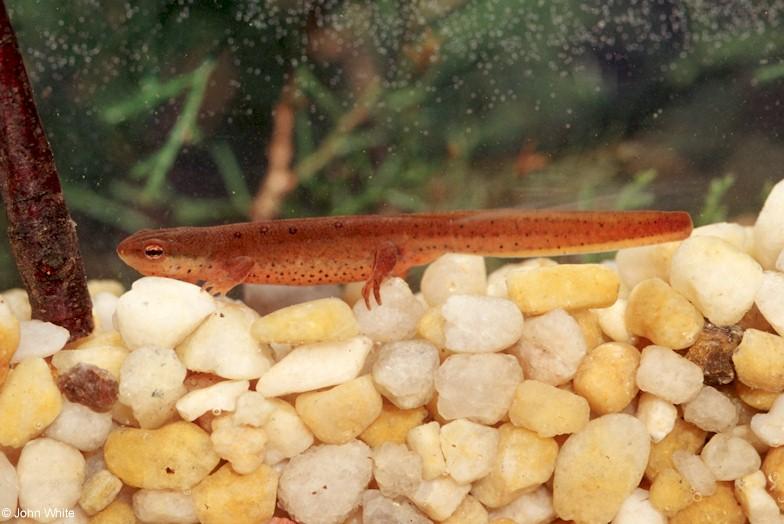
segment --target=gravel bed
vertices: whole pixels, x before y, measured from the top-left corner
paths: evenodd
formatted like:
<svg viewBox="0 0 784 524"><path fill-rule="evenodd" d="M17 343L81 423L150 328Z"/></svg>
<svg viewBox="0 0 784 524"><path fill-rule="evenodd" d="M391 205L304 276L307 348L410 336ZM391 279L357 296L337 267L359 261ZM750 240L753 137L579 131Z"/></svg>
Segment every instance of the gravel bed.
<svg viewBox="0 0 784 524"><path fill-rule="evenodd" d="M568 521L590 524L784 523L784 181L774 187L754 226L715 224L699 228L686 241L622 250L612 263L563 265L544 258L509 264L487 275L482 257L448 254L426 268L418 295L400 278L387 279L381 288L382 304L366 308L357 285L347 286L343 296L308 300L261 316L242 302L215 298L192 284L156 277L140 278L128 291L114 281L90 281L97 329L91 337L69 345L65 329L32 319L25 293L16 289L1 294L0 321L0 521L78 523L469 524L539 524Z"/></svg>

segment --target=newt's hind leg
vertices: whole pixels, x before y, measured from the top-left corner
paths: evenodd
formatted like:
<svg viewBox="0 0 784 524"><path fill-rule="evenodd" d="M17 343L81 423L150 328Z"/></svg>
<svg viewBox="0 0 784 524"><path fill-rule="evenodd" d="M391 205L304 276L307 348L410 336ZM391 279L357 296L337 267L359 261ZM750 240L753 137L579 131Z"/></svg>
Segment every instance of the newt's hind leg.
<svg viewBox="0 0 784 524"><path fill-rule="evenodd" d="M374 254L374 261L371 275L363 287L362 292L366 307L370 310L370 293L372 292L377 304L381 306L380 286L383 280L393 272L398 261L399 255L399 248L392 242L388 241L381 244L376 250Z"/></svg>

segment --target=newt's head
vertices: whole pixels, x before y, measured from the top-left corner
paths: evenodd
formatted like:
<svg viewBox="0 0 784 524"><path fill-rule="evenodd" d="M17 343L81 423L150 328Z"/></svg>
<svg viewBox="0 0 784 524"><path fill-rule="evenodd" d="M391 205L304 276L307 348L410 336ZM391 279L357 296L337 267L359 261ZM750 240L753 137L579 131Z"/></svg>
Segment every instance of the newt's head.
<svg viewBox="0 0 784 524"><path fill-rule="evenodd" d="M195 282L201 278L194 269L199 266L198 261L190 252L189 247L193 247L187 240L176 234L171 234L172 230L141 230L124 239L117 247L117 254L125 263L144 275L151 276L160 276Z"/></svg>

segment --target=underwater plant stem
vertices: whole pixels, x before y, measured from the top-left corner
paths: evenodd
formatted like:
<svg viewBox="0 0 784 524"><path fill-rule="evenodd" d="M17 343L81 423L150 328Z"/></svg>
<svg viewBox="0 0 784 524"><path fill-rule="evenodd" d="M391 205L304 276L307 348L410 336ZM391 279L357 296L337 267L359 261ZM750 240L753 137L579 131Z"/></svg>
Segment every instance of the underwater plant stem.
<svg viewBox="0 0 784 524"><path fill-rule="evenodd" d="M4 2L0 0L0 191L4 201L9 224L8 231L11 247L18 269L28 293L33 317L59 325L69 330L72 340L88 335L93 329L92 306L88 291L74 223L67 210L51 149L45 135L35 104L31 87Z"/></svg>

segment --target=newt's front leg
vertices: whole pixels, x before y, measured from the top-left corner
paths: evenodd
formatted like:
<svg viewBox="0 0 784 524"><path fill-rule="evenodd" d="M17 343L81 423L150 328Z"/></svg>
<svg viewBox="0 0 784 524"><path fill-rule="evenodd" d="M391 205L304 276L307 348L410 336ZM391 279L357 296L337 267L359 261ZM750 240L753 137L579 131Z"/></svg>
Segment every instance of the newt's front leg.
<svg viewBox="0 0 784 524"><path fill-rule="evenodd" d="M376 248L371 275L363 287L362 292L366 307L370 310L370 295L371 289L377 305L381 305L380 286L384 278L391 274L398 262L400 254L400 250L393 242L387 241Z"/></svg>

